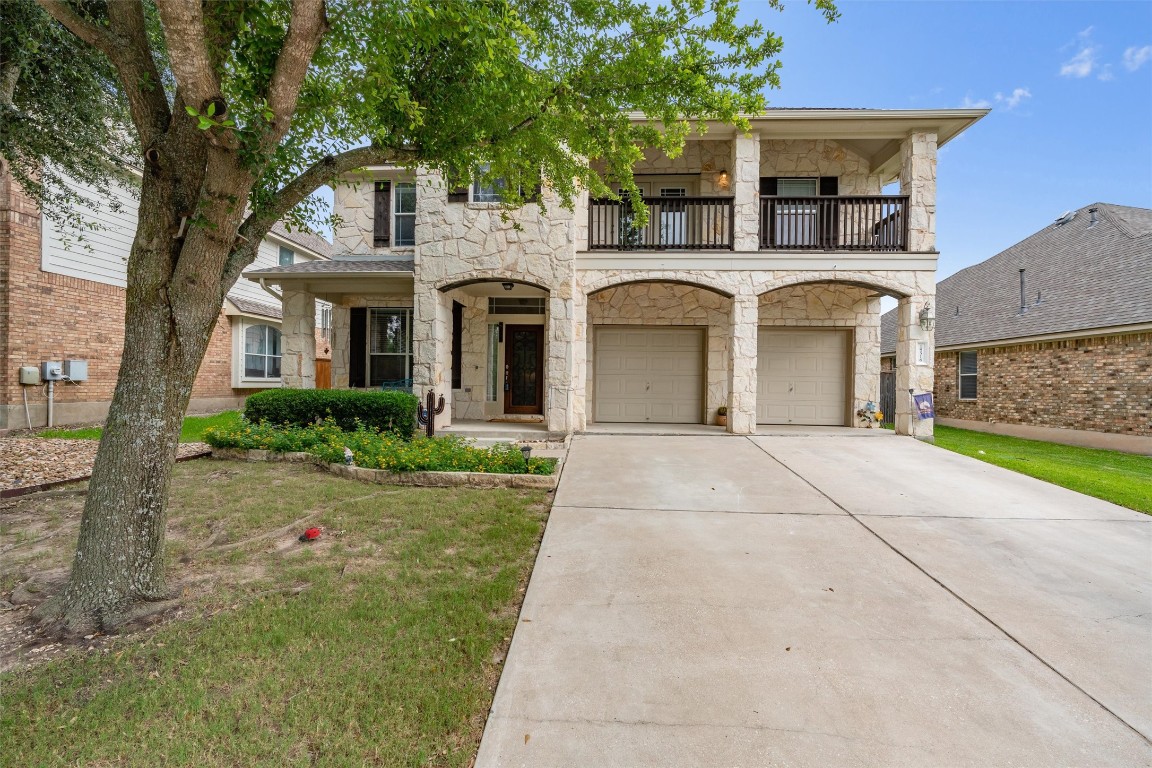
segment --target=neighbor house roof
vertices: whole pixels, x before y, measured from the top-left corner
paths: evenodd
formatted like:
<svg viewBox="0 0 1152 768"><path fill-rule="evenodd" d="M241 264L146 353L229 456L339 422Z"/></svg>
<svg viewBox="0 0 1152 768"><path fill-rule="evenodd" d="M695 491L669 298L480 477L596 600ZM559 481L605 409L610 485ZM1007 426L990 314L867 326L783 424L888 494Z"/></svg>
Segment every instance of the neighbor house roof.
<svg viewBox="0 0 1152 768"><path fill-rule="evenodd" d="M263 277L324 274L339 275L354 273L364 274L369 273L411 273L415 270L413 260L379 259L368 259L360 260L343 258L334 260L301 262L288 266L282 266L244 272L244 276L254 280Z"/></svg>
<svg viewBox="0 0 1152 768"><path fill-rule="evenodd" d="M307 249L326 259L331 258L332 248L330 243L317 235L297 230L289 231L282 222L277 222L270 228L270 233L274 236Z"/></svg>
<svg viewBox="0 0 1152 768"><path fill-rule="evenodd" d="M935 344L941 348L1148 323L1152 323L1152 210L1101 203L1096 203L1073 211L1030 237L983 262L967 268L937 283L935 305ZM882 354L891 354L895 349L898 309L882 316ZM1024 270L1025 311L1021 311L1020 269Z"/></svg>
<svg viewBox="0 0 1152 768"><path fill-rule="evenodd" d="M240 313L251 315L255 315L278 319L282 319L282 308L279 306L261 302L238 296L228 296L227 300L233 304Z"/></svg>

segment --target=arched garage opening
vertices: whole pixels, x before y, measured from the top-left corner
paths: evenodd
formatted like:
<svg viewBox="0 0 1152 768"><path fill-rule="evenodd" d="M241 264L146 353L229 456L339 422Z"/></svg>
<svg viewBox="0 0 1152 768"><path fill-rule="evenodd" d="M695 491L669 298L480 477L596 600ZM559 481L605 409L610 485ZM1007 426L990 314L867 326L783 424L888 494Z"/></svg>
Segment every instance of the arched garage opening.
<svg viewBox="0 0 1152 768"><path fill-rule="evenodd" d="M587 297L587 314L585 395L590 421L601 424L622 423L714 424L717 410L726 404L728 390L726 360L731 325L732 297L712 287L685 280L646 280L616 283L595 289Z"/></svg>

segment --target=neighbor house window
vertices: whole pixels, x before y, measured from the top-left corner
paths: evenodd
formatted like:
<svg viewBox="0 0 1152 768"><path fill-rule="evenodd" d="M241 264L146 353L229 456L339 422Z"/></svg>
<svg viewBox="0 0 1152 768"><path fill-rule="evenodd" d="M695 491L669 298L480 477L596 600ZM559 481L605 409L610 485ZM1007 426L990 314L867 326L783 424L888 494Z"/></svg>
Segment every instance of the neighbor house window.
<svg viewBox="0 0 1152 768"><path fill-rule="evenodd" d="M977 378L978 364L976 351L959 352L959 399L964 400L977 400Z"/></svg>
<svg viewBox="0 0 1152 768"><path fill-rule="evenodd" d="M411 182L396 183L394 198L394 237L393 246L414 246L415 238L416 184Z"/></svg>
<svg viewBox="0 0 1152 768"><path fill-rule="evenodd" d="M412 366L412 344L411 309L371 308L369 312L368 386L398 388L410 385Z"/></svg>
<svg viewBox="0 0 1152 768"><path fill-rule="evenodd" d="M279 258L278 262L279 266L291 266L294 262L295 255L293 250L284 246L280 246L279 251Z"/></svg>
<svg viewBox="0 0 1152 768"><path fill-rule="evenodd" d="M321 338L327 341L331 341L332 310L331 306L321 306L319 309L319 323Z"/></svg>
<svg viewBox="0 0 1152 768"><path fill-rule="evenodd" d="M250 325L244 329L244 379L279 379L281 374L281 331L277 328L267 325Z"/></svg>

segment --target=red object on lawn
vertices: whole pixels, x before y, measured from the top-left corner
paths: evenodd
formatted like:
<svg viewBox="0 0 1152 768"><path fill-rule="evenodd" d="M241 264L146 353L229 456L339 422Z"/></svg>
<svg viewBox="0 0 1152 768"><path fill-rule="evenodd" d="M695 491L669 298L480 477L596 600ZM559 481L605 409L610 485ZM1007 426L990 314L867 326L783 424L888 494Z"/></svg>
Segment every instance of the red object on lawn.
<svg viewBox="0 0 1152 768"><path fill-rule="evenodd" d="M303 542L315 540L320 537L323 529L318 527L313 527L308 529L299 537L299 541Z"/></svg>

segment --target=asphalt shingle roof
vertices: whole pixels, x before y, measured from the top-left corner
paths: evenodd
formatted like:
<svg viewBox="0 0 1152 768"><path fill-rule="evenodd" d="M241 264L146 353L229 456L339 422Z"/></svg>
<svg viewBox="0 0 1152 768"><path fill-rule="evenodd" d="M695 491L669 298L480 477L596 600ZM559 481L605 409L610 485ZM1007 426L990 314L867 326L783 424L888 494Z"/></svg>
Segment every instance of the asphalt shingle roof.
<svg viewBox="0 0 1152 768"><path fill-rule="evenodd" d="M290 266L275 267L245 272L245 276L293 274L371 273L394 272L414 272L414 264L413 260L366 260L337 259L328 261L317 260L297 263Z"/></svg>
<svg viewBox="0 0 1152 768"><path fill-rule="evenodd" d="M1077 209L1069 222L1051 225L993 257L959 272L936 284L936 347L943 347L1152 322L1152 210L1099 203ZM895 351L897 309L884 314L881 321L882 355ZM1020 268L1025 270L1026 312L1020 312ZM1097 209L1097 224L1091 225L1091 208Z"/></svg>
<svg viewBox="0 0 1152 768"><path fill-rule="evenodd" d="M282 319L282 311L281 307L251 300L246 298L240 297L229 296L228 300L234 304L241 312L269 317L278 319Z"/></svg>
<svg viewBox="0 0 1152 768"><path fill-rule="evenodd" d="M278 237L301 246L321 255L325 258L331 258L332 248L330 243L317 235L300 231L290 231L280 222L276 222L271 228L270 232Z"/></svg>

